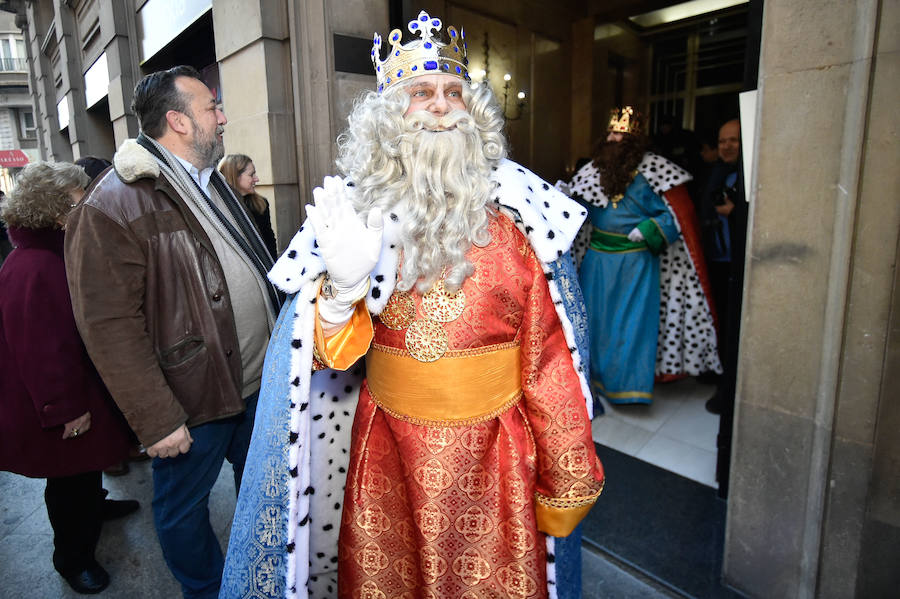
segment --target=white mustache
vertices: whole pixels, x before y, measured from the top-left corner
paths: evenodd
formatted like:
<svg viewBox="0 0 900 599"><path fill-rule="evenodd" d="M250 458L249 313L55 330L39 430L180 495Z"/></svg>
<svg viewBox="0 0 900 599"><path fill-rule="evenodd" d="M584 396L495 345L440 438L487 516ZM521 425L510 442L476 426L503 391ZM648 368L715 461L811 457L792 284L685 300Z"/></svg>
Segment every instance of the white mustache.
<svg viewBox="0 0 900 599"><path fill-rule="evenodd" d="M454 110L440 117L423 110L408 114L404 119L408 129L413 130L425 130L435 132L452 130L458 128L465 131L470 130L474 125L474 121L471 115L467 112L463 110Z"/></svg>

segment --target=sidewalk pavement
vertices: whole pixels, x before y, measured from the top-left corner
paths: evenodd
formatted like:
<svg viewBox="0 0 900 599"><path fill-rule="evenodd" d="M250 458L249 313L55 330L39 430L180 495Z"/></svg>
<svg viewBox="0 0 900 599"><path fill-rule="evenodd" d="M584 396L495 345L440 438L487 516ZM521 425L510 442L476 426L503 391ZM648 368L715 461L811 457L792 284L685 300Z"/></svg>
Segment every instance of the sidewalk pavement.
<svg viewBox="0 0 900 599"><path fill-rule="evenodd" d="M104 476L104 485L112 499L138 499L142 506L135 514L105 523L97 552L97 559L111 575L111 584L99 597L110 599L176 599L181 596L180 589L164 562L154 529L150 502L152 486L150 461L131 463L131 473L118 477ZM83 597L72 591L51 566L52 534L43 500L44 480L28 478L6 472L0 472L0 596L4 599L69 599ZM583 549L583 599L665 599L672 596L635 577L594 551ZM235 501L235 496L230 464L226 463L210 496L211 521L223 548L227 543Z"/></svg>

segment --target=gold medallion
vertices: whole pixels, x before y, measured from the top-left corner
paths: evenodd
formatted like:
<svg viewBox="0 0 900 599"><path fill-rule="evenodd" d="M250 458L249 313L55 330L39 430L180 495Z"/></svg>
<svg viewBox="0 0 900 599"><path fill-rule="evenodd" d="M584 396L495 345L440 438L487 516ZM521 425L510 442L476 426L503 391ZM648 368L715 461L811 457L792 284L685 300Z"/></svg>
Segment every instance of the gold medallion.
<svg viewBox="0 0 900 599"><path fill-rule="evenodd" d="M442 325L437 322L430 320L419 319L412 323L407 330L405 340L407 349L412 357L421 362L433 362L443 356L448 347L448 336Z"/></svg>
<svg viewBox="0 0 900 599"><path fill-rule="evenodd" d="M456 320L463 313L465 306L465 295L462 289L458 290L455 294L448 293L444 285L443 280L439 280L422 298L422 307L424 315L431 320L442 322L450 322Z"/></svg>
<svg viewBox="0 0 900 599"><path fill-rule="evenodd" d="M415 302L413 298L409 293L400 291L394 291L379 316L383 325L392 330L399 330L407 327L413 320L415 316Z"/></svg>

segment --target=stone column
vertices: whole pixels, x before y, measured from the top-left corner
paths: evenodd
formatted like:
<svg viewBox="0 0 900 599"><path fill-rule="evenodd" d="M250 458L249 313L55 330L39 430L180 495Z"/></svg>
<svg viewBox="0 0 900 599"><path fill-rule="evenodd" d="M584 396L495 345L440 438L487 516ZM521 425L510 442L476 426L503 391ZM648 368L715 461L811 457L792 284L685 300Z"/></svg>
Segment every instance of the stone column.
<svg viewBox="0 0 900 599"><path fill-rule="evenodd" d="M243 153L252 158L260 180L258 192L268 199L279 249L283 249L295 232L299 221L299 205L294 105L292 91L293 85L287 3L283 0L213 0L213 20L217 59L219 63L225 113L228 119L225 131L225 148L227 153Z"/></svg>
<svg viewBox="0 0 900 599"><path fill-rule="evenodd" d="M879 404L885 372L898 367L884 362L900 224L898 118L895 99L898 80L897 4L875 0L825 1L799 0L789 3L766 3L763 24L756 131L742 132L755 138L755 171L749 188L751 201L733 455L724 565L725 580L752 597L848 597L856 595L865 517L869 503ZM897 530L900 512L895 498L884 519ZM886 449L896 464L900 448L895 442Z"/></svg>
<svg viewBox="0 0 900 599"><path fill-rule="evenodd" d="M60 133L57 106L57 97L53 64L45 49L55 52L57 41L56 33L49 35L54 19L54 5L30 2L26 6L27 23L23 30L30 69L31 91L35 106L35 119L38 133L39 147L42 158L49 160L72 160L72 150L65 136Z"/></svg>
<svg viewBox="0 0 900 599"><path fill-rule="evenodd" d="M126 139L136 137L139 129L137 120L130 108L134 86L140 77L137 61L137 42L131 37L129 24L132 30L135 15L128 2L105 0L100 7L100 27L104 48L107 55L109 78L109 111L114 133L116 148Z"/></svg>
<svg viewBox="0 0 900 599"><path fill-rule="evenodd" d="M72 151L72 159L91 154L90 148L94 147L92 136L94 124L89 120L86 110L81 52L72 10L64 0L56 0L53 2L55 13L53 23L57 34L59 55L59 73L61 80L60 88L63 92L68 105L69 115L68 135Z"/></svg>

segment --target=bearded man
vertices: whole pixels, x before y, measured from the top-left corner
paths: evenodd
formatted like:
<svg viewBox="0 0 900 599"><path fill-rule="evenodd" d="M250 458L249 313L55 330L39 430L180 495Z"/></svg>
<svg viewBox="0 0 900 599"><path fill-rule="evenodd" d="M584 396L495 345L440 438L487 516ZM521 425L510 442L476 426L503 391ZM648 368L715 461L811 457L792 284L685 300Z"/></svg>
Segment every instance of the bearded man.
<svg viewBox="0 0 900 599"><path fill-rule="evenodd" d="M391 31L389 59L381 60L379 35L372 52L379 89L358 101L339 143L338 167L346 179L327 178L307 210L308 218L269 276L293 298L282 314L270 347L260 408L231 538L221 597L546 597L555 580L552 536L567 536L598 498L605 478L591 438L588 392L574 329L565 309L575 297L559 263L587 212L527 170L505 159L502 111L488 86L469 86L462 35L451 27L447 44L435 37L442 23L423 12L408 27L418 38L402 45L400 30Z"/></svg>
<svg viewBox="0 0 900 599"><path fill-rule="evenodd" d="M697 219L685 185L691 178L686 171L664 158L646 151L650 143L642 131L642 118L631 106L612 110L607 138L598 145L593 161L582 167L573 178L569 191L590 208L589 244L579 273L588 311L592 389L613 404L651 403L655 376L665 378L721 371L716 344L716 333L705 267L699 241Z"/></svg>
<svg viewBox="0 0 900 599"><path fill-rule="evenodd" d="M113 159L114 166L97 177L83 200L70 214L66 232L66 266L75 318L86 347L110 393L152 459L154 521L165 560L187 598L217 596L225 559L209 521L208 497L226 458L233 464L235 485L238 489L250 438L268 337L280 307L280 295L265 277L273 262L247 213L214 166L223 154L222 132L227 120L195 68L181 66L147 75L135 86L133 104L142 131L136 140L125 140Z"/></svg>

